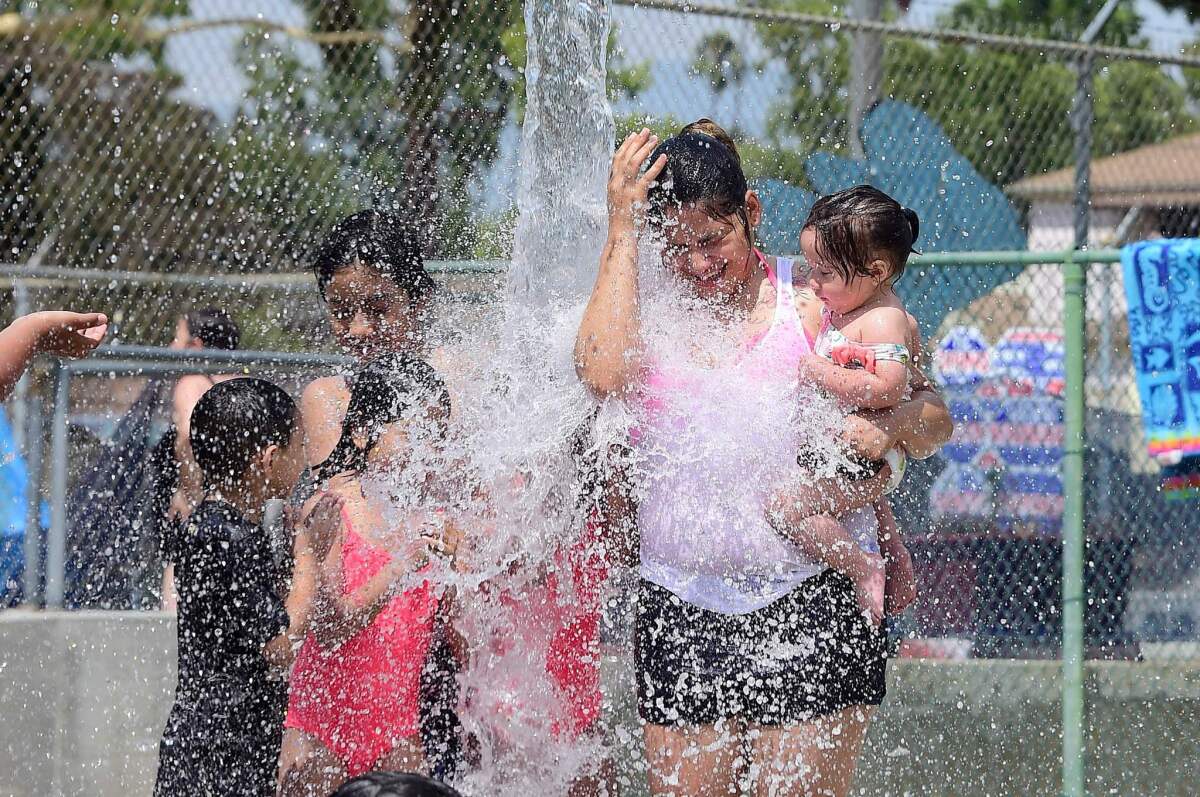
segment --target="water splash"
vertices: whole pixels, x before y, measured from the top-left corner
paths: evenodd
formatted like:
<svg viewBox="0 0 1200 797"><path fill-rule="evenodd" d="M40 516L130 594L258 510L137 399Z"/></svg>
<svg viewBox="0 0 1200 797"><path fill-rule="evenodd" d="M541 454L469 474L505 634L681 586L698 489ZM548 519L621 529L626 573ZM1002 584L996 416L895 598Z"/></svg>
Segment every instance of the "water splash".
<svg viewBox="0 0 1200 797"><path fill-rule="evenodd" d="M527 312L574 306L586 297L594 275L594 266L606 232L606 184L615 133L613 114L606 95L606 45L610 23L609 0L527 0L524 10L527 35L527 102L523 130L518 196L519 217L514 242L513 260L508 276L510 318Z"/></svg>
<svg viewBox="0 0 1200 797"><path fill-rule="evenodd" d="M605 52L611 11L608 0L528 0L525 9L528 57L526 71L527 93L518 194L519 218L508 277L504 323L488 349L468 353L475 373L459 403L463 459L469 460L482 494L459 498L474 507L474 523L461 572L446 576L467 597L459 603L455 625L470 655L460 679L460 713L473 763L455 784L467 794L563 794L603 756L595 735L579 735L580 716L597 707L580 700L554 666L564 631L593 622L600 608L594 582L579 561L595 559L581 533L587 523L580 510L580 481L570 443L587 424L595 405L575 377L572 351L574 334L593 279L606 230L606 179L613 148L614 122L605 92ZM595 666L599 651L574 649L584 669Z"/></svg>

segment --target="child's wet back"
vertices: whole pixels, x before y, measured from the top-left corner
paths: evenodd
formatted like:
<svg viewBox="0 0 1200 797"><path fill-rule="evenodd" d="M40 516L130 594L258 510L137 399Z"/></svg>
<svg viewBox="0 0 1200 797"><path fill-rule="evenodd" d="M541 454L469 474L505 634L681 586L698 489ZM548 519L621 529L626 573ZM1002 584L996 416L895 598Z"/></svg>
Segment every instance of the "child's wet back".
<svg viewBox="0 0 1200 797"><path fill-rule="evenodd" d="M179 690L182 695L195 689L203 690L226 677L267 685L270 680L263 646L287 627L288 618L276 586L282 582L282 574L276 570L266 530L246 520L233 506L218 500L207 500L198 507L177 544L176 556L179 593Z"/></svg>

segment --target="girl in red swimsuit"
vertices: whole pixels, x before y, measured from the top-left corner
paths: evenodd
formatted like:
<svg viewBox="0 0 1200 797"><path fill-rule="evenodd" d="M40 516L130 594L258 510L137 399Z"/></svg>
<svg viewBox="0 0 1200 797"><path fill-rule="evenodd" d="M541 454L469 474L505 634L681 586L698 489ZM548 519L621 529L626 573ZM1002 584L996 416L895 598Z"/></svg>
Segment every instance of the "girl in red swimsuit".
<svg viewBox="0 0 1200 797"><path fill-rule="evenodd" d="M319 566L319 585L310 627L292 670L286 727L301 733L306 752L281 775L281 795L327 795L347 779L376 768L415 772L425 769L420 741L419 676L429 647L438 598L427 581L414 586L414 574L425 568L431 551L453 549L452 536L439 514L418 502L414 512L382 511L364 492L363 477L376 473L428 483L410 462L411 440L443 437L450 399L439 377L427 363L412 357L396 355L374 361L355 377L341 439L317 472L326 492L342 498L343 526L333 538L310 542ZM410 533L396 527L397 518L404 518L403 528L424 530Z"/></svg>

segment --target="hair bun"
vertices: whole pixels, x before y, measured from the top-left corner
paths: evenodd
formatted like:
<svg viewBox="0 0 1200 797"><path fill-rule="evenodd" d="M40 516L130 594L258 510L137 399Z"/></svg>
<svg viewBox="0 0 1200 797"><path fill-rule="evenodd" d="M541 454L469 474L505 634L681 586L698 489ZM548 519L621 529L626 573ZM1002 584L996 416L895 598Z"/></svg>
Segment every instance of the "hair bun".
<svg viewBox="0 0 1200 797"><path fill-rule="evenodd" d="M912 235L912 242L914 247L919 237L920 224L919 217L915 211L907 207L903 207L902 212L908 222Z"/></svg>
<svg viewBox="0 0 1200 797"><path fill-rule="evenodd" d="M732 154L737 163L741 167L741 157L735 142L730 134L713 120L706 117L703 117L686 125L679 131L680 135L691 133L699 133L715 139L726 147Z"/></svg>

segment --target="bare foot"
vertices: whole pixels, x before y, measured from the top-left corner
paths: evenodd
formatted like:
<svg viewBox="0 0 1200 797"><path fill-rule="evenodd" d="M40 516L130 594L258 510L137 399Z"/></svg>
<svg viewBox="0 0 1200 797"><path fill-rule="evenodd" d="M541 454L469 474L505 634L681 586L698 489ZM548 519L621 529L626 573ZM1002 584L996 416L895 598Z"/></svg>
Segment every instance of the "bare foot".
<svg viewBox="0 0 1200 797"><path fill-rule="evenodd" d="M854 580L854 590L857 601L873 627L877 627L881 622L884 615L884 601L886 582L886 573L885 564L881 555L863 553L867 563L867 567L862 578Z"/></svg>

